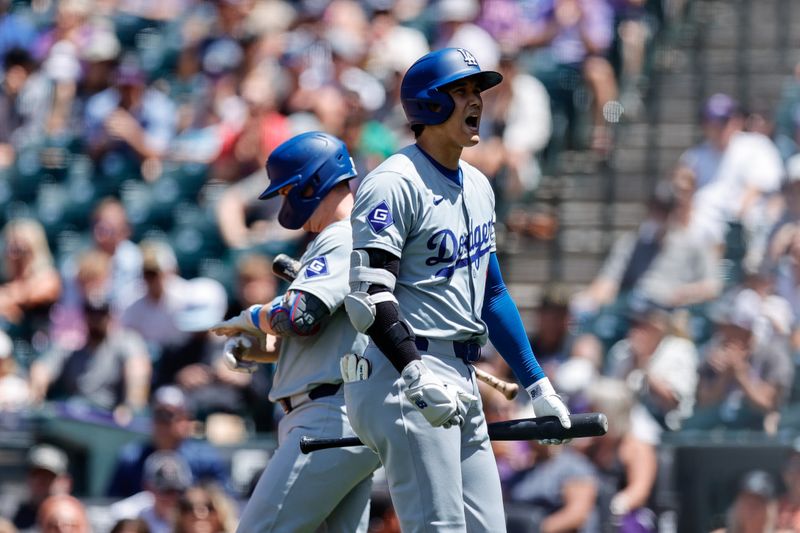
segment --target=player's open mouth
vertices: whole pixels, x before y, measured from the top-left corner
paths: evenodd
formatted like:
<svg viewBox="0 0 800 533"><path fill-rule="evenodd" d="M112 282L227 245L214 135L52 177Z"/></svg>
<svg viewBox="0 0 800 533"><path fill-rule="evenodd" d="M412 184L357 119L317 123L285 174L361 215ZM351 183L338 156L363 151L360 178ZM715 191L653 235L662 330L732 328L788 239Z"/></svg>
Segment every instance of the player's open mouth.
<svg viewBox="0 0 800 533"><path fill-rule="evenodd" d="M468 115L465 120L465 124L472 130L478 131L479 121L479 116L477 115Z"/></svg>

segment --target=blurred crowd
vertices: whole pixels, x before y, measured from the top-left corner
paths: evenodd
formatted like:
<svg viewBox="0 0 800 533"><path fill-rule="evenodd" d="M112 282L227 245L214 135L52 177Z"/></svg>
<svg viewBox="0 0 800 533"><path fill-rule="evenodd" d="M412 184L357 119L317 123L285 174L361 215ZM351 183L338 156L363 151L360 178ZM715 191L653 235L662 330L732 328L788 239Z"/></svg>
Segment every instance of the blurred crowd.
<svg viewBox="0 0 800 533"><path fill-rule="evenodd" d="M698 113L703 137L674 160L670 174L656 184L644 218L635 230L618 236L596 277L580 291L555 283L545 287L536 306L531 342L538 358L573 412L606 412L611 423L606 437L580 440L561 450L532 443L494 443L510 505L510 519L520 531L561 531L580 526L596 532L598 522L615 531L658 531L662 508L655 495L661 474L660 446L700 435L729 435L742 430L767 436L796 435L800 424L800 309L799 303L800 227L800 70L788 80L781 101L772 112L751 112L726 93L711 94ZM754 470L741 474L730 509L713 517L713 524L696 525L722 531L798 531L800 519L798 441L779 471ZM504 419L525 416L527 406L503 404L496 394L485 392L487 418ZM514 379L497 355L483 362L496 373Z"/></svg>
<svg viewBox="0 0 800 533"><path fill-rule="evenodd" d="M282 253L299 256L309 236L277 225L278 201L255 201L268 180L262 166L273 148L295 134L318 128L344 139L362 176L402 145L413 142L399 103L399 80L411 63L431 49L456 45L471 49L484 69L498 69L507 81L485 95L480 144L463 155L490 177L498 199L498 231L538 235L527 208L543 175L554 174L563 150L583 150L601 160L614 150L619 122L642 111L653 39L684 2L662 0L168 0L141 2L126 0L0 1L0 427L23 430L47 406L58 405L60 417L88 418L111 427L132 427L145 420L147 439L123 446L104 495L115 503L99 511L75 498L69 456L57 447L44 443L29 450L25 490L0 500L0 532L62 530L132 532L232 532L247 487L235 486L218 448L273 429L281 412L266 400L272 372L266 365L253 375L231 373L221 363L221 339L207 333L208 327L252 304L268 302L285 286L272 275L270 257ZM800 113L800 70L774 112L751 113L728 94L713 94L700 110L703 139L680 156L671 175L658 183L638 230L618 237L596 279L577 294L557 285L544 287L537 308L530 338L538 358L574 412L603 411L612 422L608 436L554 448L526 442L494 443L508 504L509 531L655 531L659 445L668 433L727 428L774 433L800 424L800 387L795 379L800 340ZM789 530L800 521L800 461L788 465L783 497L767 472L749 474L729 515L760 513ZM488 389L483 396L489 421L529 416L528 405L507 402ZM379 482L375 497L373 532L397 531ZM489 347L482 363L499 375L515 379Z"/></svg>

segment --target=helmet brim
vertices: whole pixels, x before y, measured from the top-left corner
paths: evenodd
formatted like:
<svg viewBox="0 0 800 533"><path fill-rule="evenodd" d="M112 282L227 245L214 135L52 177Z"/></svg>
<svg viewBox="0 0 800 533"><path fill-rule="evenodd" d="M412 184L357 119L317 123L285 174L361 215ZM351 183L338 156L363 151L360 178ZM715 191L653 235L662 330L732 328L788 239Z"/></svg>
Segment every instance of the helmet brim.
<svg viewBox="0 0 800 533"><path fill-rule="evenodd" d="M482 92L493 87L500 84L503 80L503 76L499 72L493 71L483 71L468 77L473 78L477 80Z"/></svg>
<svg viewBox="0 0 800 533"><path fill-rule="evenodd" d="M466 80L473 80L477 83L480 90L482 92L495 86L501 83L504 77L499 72L491 71L481 71L466 75L455 75L448 79L445 79L438 85L437 90L442 91L447 91L448 88L454 84Z"/></svg>
<svg viewBox="0 0 800 533"><path fill-rule="evenodd" d="M258 197L259 200L269 199L279 194L280 190L288 186L294 185L300 180L300 176L297 175L288 180L268 186Z"/></svg>

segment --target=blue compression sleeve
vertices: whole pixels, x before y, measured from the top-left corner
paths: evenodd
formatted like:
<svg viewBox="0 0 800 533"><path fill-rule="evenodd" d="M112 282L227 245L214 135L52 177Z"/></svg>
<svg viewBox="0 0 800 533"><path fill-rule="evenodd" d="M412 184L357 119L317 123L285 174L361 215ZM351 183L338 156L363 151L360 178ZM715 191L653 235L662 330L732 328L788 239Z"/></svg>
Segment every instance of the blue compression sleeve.
<svg viewBox="0 0 800 533"><path fill-rule="evenodd" d="M536 359L529 341L517 307L504 284L496 254L490 254L484 301L481 318L487 325L491 342L509 365L522 384L526 388L545 376L544 372Z"/></svg>

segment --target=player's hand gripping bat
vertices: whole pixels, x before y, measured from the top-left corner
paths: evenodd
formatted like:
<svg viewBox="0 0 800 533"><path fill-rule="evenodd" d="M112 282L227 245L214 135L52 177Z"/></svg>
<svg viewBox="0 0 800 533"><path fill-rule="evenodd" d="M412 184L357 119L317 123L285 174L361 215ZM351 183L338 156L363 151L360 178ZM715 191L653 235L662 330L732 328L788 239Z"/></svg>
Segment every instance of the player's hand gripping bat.
<svg viewBox="0 0 800 533"><path fill-rule="evenodd" d="M242 333L228 339L225 344L223 350L225 362L229 369L239 372L250 373L255 372L257 368L255 365L259 363L273 363L277 362L280 346L280 339L271 335L266 335L265 347L259 346L259 340L252 336Z"/></svg>
<svg viewBox="0 0 800 533"><path fill-rule="evenodd" d="M301 266L300 262L285 254L278 254L273 260L272 265L273 273L278 277L286 281L291 282L298 276ZM504 381L485 371L477 367L473 367L476 373L476 377L502 394L509 400L513 400L518 393L519 389L518 384Z"/></svg>
<svg viewBox="0 0 800 533"><path fill-rule="evenodd" d="M570 415L571 427L566 429L561 425L557 417L552 416L502 421L488 424L488 433L491 440L501 441L516 440L562 440L606 435L608 424L606 415L602 413L584 413ZM358 446L363 444L358 437L330 438L314 438L303 436L300 440L300 451L305 454L322 449Z"/></svg>

